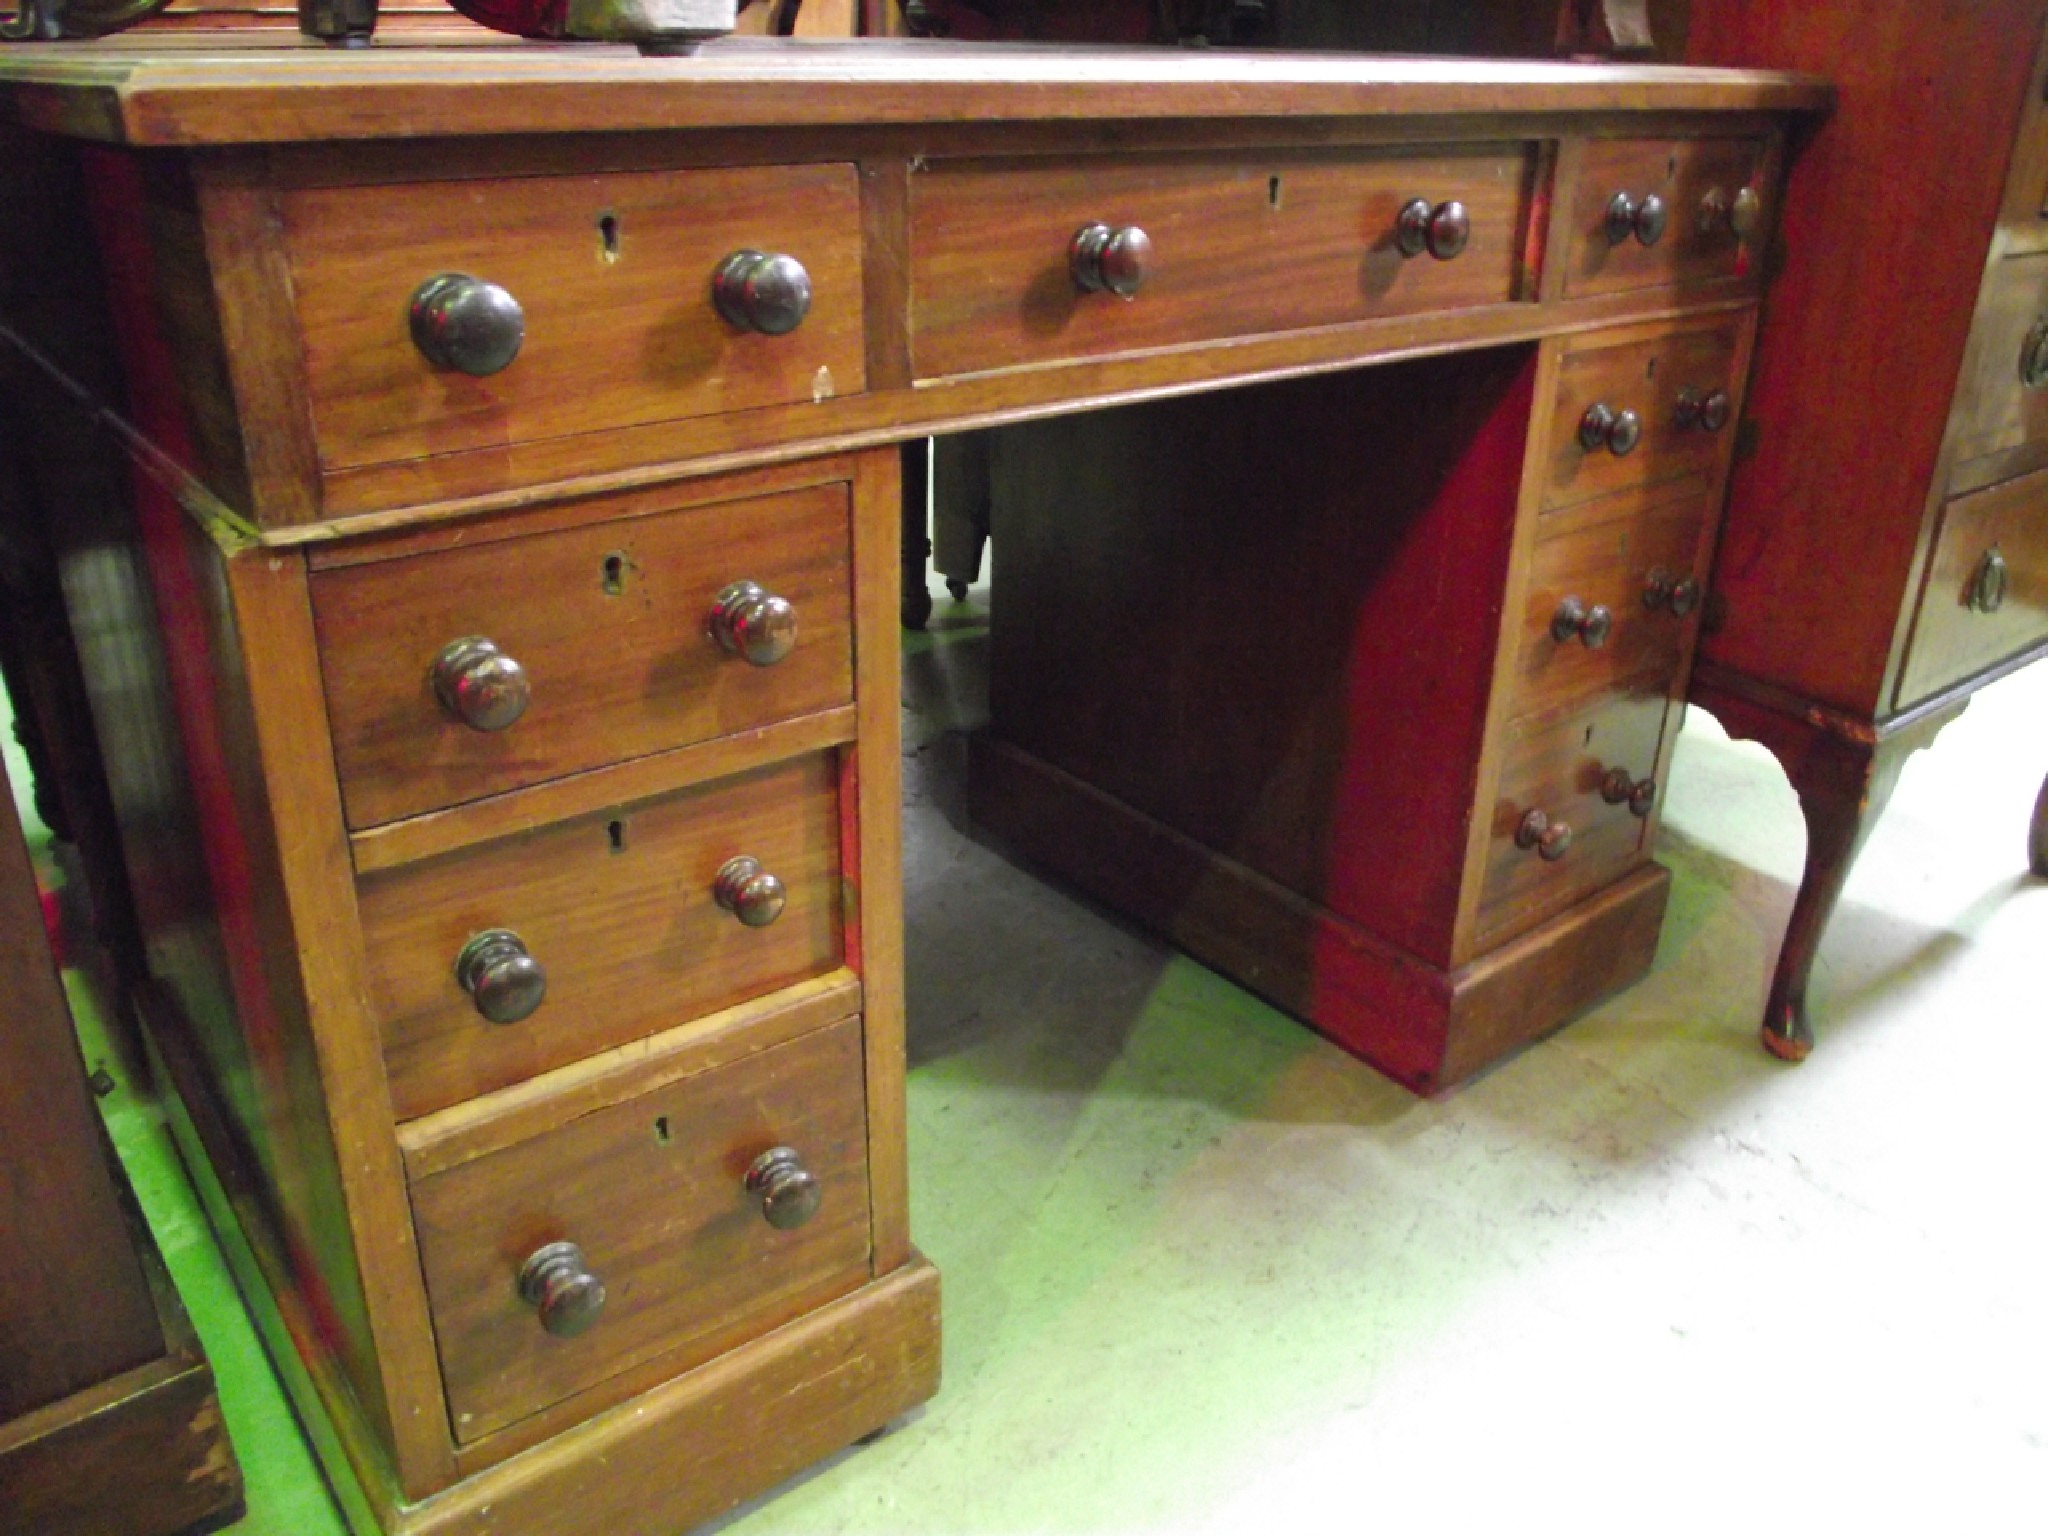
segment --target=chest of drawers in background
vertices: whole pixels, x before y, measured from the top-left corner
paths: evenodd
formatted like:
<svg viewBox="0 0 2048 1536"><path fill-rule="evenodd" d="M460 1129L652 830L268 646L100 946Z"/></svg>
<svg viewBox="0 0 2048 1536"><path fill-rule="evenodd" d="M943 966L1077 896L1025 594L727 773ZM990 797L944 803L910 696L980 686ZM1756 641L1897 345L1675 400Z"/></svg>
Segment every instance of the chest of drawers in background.
<svg viewBox="0 0 2048 1536"><path fill-rule="evenodd" d="M1122 410L1070 418L1075 445L1004 439L1024 478L1076 476L1087 494L1008 512L997 648L1004 724L1043 717L1044 757L998 747L1030 782L1100 766L1105 783L1068 796L1075 827L1116 794L1146 814L1148 879L1204 833L1258 884L1223 917L1254 986L1300 942L1328 943L1342 1009L1287 994L1310 1019L1421 1087L1450 1080L1631 977L1653 947L1666 883L1648 855L1749 335L1785 117L1825 104L1816 82L1779 76L1493 65L1478 85L1405 61L749 48L660 61L613 50L398 46L356 55L57 47L7 59L9 206L37 268L6 334L6 400L100 478L52 509L150 955L134 985L212 1197L304 1378L301 1405L359 1523L398 1535L676 1530L752 1496L933 1392L937 1280L907 1233L899 832L898 445L905 438L1247 383L1290 381L1168 405L1164 434ZM1112 569L1118 549L1177 561L1160 623ZM81 359L111 345L124 362L122 399L85 389Z"/></svg>

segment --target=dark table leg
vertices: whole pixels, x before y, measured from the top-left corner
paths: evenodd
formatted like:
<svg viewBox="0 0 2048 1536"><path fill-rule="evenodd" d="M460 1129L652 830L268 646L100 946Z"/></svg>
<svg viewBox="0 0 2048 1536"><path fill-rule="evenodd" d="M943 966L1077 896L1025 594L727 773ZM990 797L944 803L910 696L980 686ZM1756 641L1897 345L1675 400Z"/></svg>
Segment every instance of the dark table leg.
<svg viewBox="0 0 2048 1536"><path fill-rule="evenodd" d="M2029 836L2029 855L2031 870L2037 877L2048 878L2048 778L2045 778L2034 809Z"/></svg>
<svg viewBox="0 0 2048 1536"><path fill-rule="evenodd" d="M902 579L901 622L906 629L923 630L934 606L927 582L927 564L931 551L928 515L932 450L931 439L913 439L902 444Z"/></svg>

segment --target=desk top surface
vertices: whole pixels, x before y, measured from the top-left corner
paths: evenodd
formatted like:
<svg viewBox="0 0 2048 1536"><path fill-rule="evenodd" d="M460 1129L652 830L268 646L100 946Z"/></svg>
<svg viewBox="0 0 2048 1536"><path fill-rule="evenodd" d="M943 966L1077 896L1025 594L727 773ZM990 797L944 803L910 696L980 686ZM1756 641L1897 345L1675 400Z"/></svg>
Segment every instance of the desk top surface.
<svg viewBox="0 0 2048 1536"><path fill-rule="evenodd" d="M1522 60L868 40L723 40L684 56L652 57L615 45L533 43L471 34L411 34L359 50L335 50L299 37L144 37L0 47L0 86L7 115L34 128L108 142L168 146L473 135L1024 121L1403 117L1650 112L1820 112L1832 102L1826 81L1790 73Z"/></svg>

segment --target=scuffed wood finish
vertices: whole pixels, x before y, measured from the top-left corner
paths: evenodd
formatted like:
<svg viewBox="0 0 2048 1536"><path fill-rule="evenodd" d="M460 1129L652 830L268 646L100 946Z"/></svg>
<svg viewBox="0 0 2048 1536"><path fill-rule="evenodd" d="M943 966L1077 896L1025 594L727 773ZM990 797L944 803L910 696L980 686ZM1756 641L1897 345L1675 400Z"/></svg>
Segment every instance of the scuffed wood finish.
<svg viewBox="0 0 2048 1536"><path fill-rule="evenodd" d="M0 65L0 85L12 85L13 110L31 127L137 145L186 145L486 134L635 131L800 124L826 128L874 123L1331 116L1383 118L1500 112L1518 92L1554 111L1817 111L1830 100L1825 83L1766 69L1742 72L1524 61L943 44L882 41L731 41L707 46L688 58L651 59L625 48L523 46L502 38L434 39L431 46L396 36L367 58L285 45L259 51L170 38L131 38L110 46L61 44L12 51ZM503 110L514 91L523 110Z"/></svg>
<svg viewBox="0 0 2048 1536"><path fill-rule="evenodd" d="M649 1357L741 1321L760 1333L866 1282L870 1254L858 1019L583 1116L559 1129L415 1184L412 1194L456 1437L469 1442ZM571 1340L548 1335L515 1284L525 1257L546 1243L578 1243L609 1295L590 1330ZM763 1152L793 1146L822 1189L817 1215L791 1232L770 1227L744 1183L747 1167Z"/></svg>
<svg viewBox="0 0 2048 1536"><path fill-rule="evenodd" d="M1762 247L1769 220L1761 222L1751 242L1739 241L1723 224L1703 225L1698 217L1702 202L1712 192L1730 200L1744 187L1762 194L1759 178L1763 147L1757 139L1708 138L1684 140L1590 140L1579 164L1571 207L1563 213L1569 235L1563 251L1565 293L1580 295L1741 275ZM1632 237L1616 245L1606 235L1606 209L1617 192L1638 201L1653 194L1666 201L1668 222L1664 236L1649 246Z"/></svg>
<svg viewBox="0 0 2048 1536"><path fill-rule="evenodd" d="M1420 312L1509 302L1517 297L1534 155L1525 146L1503 145L1438 152L1343 151L1257 155L936 162L912 174L909 211L912 356L916 375L926 378ZM1069 269L1068 246L1077 229L1093 222L1144 229L1155 253L1141 290L1132 299L1079 291ZM1471 219L1469 245L1453 260L1403 256L1394 242L1399 213L1414 198L1463 202Z"/></svg>
<svg viewBox="0 0 2048 1536"><path fill-rule="evenodd" d="M839 804L836 754L828 752L690 790L618 806L363 879L360 900L372 1000L380 1021L395 1113L403 1121L836 967L841 959ZM547 995L535 1012L514 1024L491 1023L455 979L455 959L472 936L493 928L514 931L546 972ZM787 890L787 906L771 925L750 929L714 901L713 884L726 860L754 856Z"/></svg>
<svg viewBox="0 0 2048 1536"><path fill-rule="evenodd" d="M2048 472L2041 472L1952 501L1945 507L1918 608L1898 691L1903 699L1923 699L2021 652L2048 643ZM1995 553L2005 570L2003 593L1995 609L1983 608L1974 599L1985 560Z"/></svg>
<svg viewBox="0 0 2048 1536"><path fill-rule="evenodd" d="M623 509L638 514L526 538L317 572L312 581L327 694L349 823L360 828L849 702L852 690L849 492L841 483L759 499L658 511L659 497ZM427 680L434 659L446 644L467 636L488 636L527 670L533 697L523 717L504 731L480 732L446 714ZM755 581L794 604L799 625L795 649L774 666L757 667L724 651L705 626L718 592L741 578Z"/></svg>
<svg viewBox="0 0 2048 1536"><path fill-rule="evenodd" d="M862 392L865 348L857 177L850 163L468 182L297 189L280 197L284 247L305 347L307 389L323 468L334 469ZM414 345L405 316L413 292L427 278L453 271L505 287L525 310L525 339L515 364L486 379L432 366ZM738 331L711 304L711 276L728 254L748 248L793 254L809 272L814 294L809 316L787 336ZM613 220L610 251L599 222Z"/></svg>

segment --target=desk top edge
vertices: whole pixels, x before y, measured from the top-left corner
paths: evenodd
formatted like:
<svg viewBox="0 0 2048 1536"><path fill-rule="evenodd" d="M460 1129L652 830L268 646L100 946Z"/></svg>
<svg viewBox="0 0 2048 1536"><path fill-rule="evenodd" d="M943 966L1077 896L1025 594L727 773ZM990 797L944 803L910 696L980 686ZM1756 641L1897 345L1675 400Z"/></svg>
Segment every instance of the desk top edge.
<svg viewBox="0 0 2048 1536"><path fill-rule="evenodd" d="M1813 76L1781 72L1526 60L862 40L724 40L686 56L647 57L630 48L418 33L361 50L337 51L297 38L138 38L0 47L0 111L29 127L86 139L143 146L188 146L474 135L1013 121L1338 117L1730 111L1820 113L1832 106L1832 86Z"/></svg>

